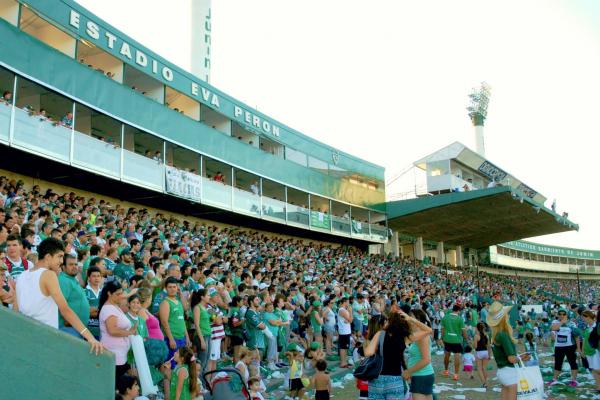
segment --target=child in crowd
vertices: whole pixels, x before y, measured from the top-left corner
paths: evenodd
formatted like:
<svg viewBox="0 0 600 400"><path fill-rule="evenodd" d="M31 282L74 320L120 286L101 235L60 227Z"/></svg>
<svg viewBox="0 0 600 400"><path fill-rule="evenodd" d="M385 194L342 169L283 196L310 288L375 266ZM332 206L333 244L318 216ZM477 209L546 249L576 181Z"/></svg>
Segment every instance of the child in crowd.
<svg viewBox="0 0 600 400"><path fill-rule="evenodd" d="M199 392L197 378L197 369L196 360L193 351L188 347L181 347L175 354L174 359L177 364L171 375L170 400L187 400L195 397Z"/></svg>
<svg viewBox="0 0 600 400"><path fill-rule="evenodd" d="M359 400L368 400L368 381L364 381L356 378L356 387L359 391ZM364 357L364 350L363 343L359 342L353 353L354 360L357 366Z"/></svg>
<svg viewBox="0 0 600 400"><path fill-rule="evenodd" d="M526 366L538 366L539 362L537 352L537 345L534 336L533 332L526 332L525 337L524 346L526 352L530 354L531 358L523 364Z"/></svg>
<svg viewBox="0 0 600 400"><path fill-rule="evenodd" d="M137 377L125 374L119 377L116 384L117 393L116 395L116 399L129 400L140 399L139 394L140 390L140 386ZM143 399L147 399L144 396Z"/></svg>
<svg viewBox="0 0 600 400"><path fill-rule="evenodd" d="M250 393L250 399L253 400L265 400L261 392L261 382L260 378L256 377L253 377L248 380L249 391Z"/></svg>
<svg viewBox="0 0 600 400"><path fill-rule="evenodd" d="M316 362L316 366L317 372L313 377L311 386L315 388L315 400L329 400L331 391L331 380L329 374L326 372L327 368L327 361L321 359Z"/></svg>
<svg viewBox="0 0 600 400"><path fill-rule="evenodd" d="M468 345L467 345L464 350L464 354L462 355L463 371L469 373L469 379L474 379L474 374L473 376L475 358L473 354L472 353L472 347Z"/></svg>
<svg viewBox="0 0 600 400"><path fill-rule="evenodd" d="M304 374L303 365L304 358L302 353L294 342L293 343L288 346L288 351L286 354L290 366L289 371L289 396L293 398L301 398L304 396L305 388L304 384L302 380Z"/></svg>
<svg viewBox="0 0 600 400"><path fill-rule="evenodd" d="M308 374L310 374L315 371L317 362L325 359L325 353L323 352L321 343L317 342L312 342L309 348L305 352L305 369Z"/></svg>

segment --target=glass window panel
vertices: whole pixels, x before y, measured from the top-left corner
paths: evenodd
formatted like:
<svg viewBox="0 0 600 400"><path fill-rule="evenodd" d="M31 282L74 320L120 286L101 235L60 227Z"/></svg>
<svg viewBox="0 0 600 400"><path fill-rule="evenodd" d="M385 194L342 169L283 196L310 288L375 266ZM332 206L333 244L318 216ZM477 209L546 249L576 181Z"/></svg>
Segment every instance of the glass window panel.
<svg viewBox="0 0 600 400"><path fill-rule="evenodd" d="M298 164L306 167L308 165L307 156L306 154L300 151L298 151L289 147L285 147L285 156L287 160L294 162Z"/></svg>
<svg viewBox="0 0 600 400"><path fill-rule="evenodd" d="M12 104L14 100L12 91L13 91L15 75L11 72L1 67L0 68L0 139L7 140L9 139L9 135L10 121L12 109Z"/></svg>
<svg viewBox="0 0 600 400"><path fill-rule="evenodd" d="M28 7L21 7L21 16L19 28L25 32L57 50L72 58L75 56L76 40L71 36L42 18Z"/></svg>

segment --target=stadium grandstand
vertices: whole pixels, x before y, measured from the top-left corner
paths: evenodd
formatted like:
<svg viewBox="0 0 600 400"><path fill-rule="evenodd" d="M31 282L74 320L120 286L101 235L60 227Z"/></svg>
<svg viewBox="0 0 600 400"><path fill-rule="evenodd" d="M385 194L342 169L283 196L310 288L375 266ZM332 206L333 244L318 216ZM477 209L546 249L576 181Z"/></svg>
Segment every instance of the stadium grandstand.
<svg viewBox="0 0 600 400"><path fill-rule="evenodd" d="M327 359L332 376L344 376L354 359L348 345L362 342L371 316L422 309L439 326L440 312L460 306L477 313L495 300L516 305L510 317L516 325L521 305L539 305L549 315L568 303L596 307L600 294L594 280L600 277L599 252L542 245L522 239L579 229L578 225L544 205L547 198L462 143L454 143L414 163L427 176L426 192L412 199L386 202L385 169L311 138L246 105L164 59L71 0L0 0L0 260L0 331L5 351L0 373L9 383L1 391L10 398L108 399L132 389L121 385L129 375L139 375L144 396L171 399L183 367L190 374L197 364L203 371L230 366L242 372L242 386L258 381L247 390L283 399L287 391L281 389L286 373L291 383L298 371L292 356L301 348L307 373L315 373L318 359ZM58 306L61 319L49 322L27 307L30 298L23 294L30 275L48 269L58 273L59 292L38 288L45 299L65 298ZM136 335L155 345L134 347L135 356L115 345L115 339ZM101 356L89 355L89 346L81 338L106 350ZM339 323L344 313L352 315L352 324ZM191 384L187 392L208 395ZM61 265L51 264L60 252Z"/></svg>

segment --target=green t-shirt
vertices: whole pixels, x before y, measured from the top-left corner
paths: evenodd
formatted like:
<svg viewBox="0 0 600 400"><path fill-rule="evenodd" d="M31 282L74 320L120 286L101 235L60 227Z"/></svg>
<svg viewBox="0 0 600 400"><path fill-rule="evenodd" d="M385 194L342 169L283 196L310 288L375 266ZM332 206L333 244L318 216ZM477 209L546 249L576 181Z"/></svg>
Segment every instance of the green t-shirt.
<svg viewBox="0 0 600 400"><path fill-rule="evenodd" d="M464 321L459 315L452 313L445 315L441 322L441 325L444 330L443 341L447 343L454 344L462 344L463 340L462 332L465 327Z"/></svg>
<svg viewBox="0 0 600 400"><path fill-rule="evenodd" d="M81 274L81 278L86 282L87 282L87 271L92 258L96 258L96 256L92 256L94 257L87 257L87 259L83 262Z"/></svg>
<svg viewBox="0 0 600 400"><path fill-rule="evenodd" d="M365 305L363 302L362 304L356 301L354 301L352 305L353 314L353 318L356 319L363 320L363 315L365 307Z"/></svg>
<svg viewBox="0 0 600 400"><path fill-rule="evenodd" d="M476 327L478 323L478 314L476 309L471 309L469 310L470 316L469 321L469 325L473 327Z"/></svg>
<svg viewBox="0 0 600 400"><path fill-rule="evenodd" d="M129 282L129 280L135 273L135 271L132 265L122 264L124 263L120 263L115 266L114 271L114 276L119 279L125 281Z"/></svg>
<svg viewBox="0 0 600 400"><path fill-rule="evenodd" d="M187 365L177 365L173 371L171 377L172 375L170 386L170 395L169 400L176 400L177 388L179 379L178 374L181 369L185 369L187 371L187 375L184 379L182 387L182 390L180 395L179 400L191 400L189 381L190 377L189 376L189 371Z"/></svg>
<svg viewBox="0 0 600 400"><path fill-rule="evenodd" d="M508 356L516 356L516 350L515 346L507 332L499 332L496 336L494 342L492 346L493 354L497 364L498 369L505 367L514 367L514 365L508 361Z"/></svg>
<svg viewBox="0 0 600 400"><path fill-rule="evenodd" d="M257 327L262 323L259 313L251 309L248 309L245 316L245 323L248 335L247 347L252 350L259 348L264 348L264 343L262 330Z"/></svg>
<svg viewBox="0 0 600 400"><path fill-rule="evenodd" d="M149 334L146 322L144 319L139 317L135 318L127 312L125 315L130 321L133 327L137 321L138 324L137 329L137 333L144 339L148 338Z"/></svg>
<svg viewBox="0 0 600 400"><path fill-rule="evenodd" d="M186 328L184 316L184 311L182 303L178 300L172 300L167 297L164 301L166 301L169 306L168 324L170 328L172 335L174 339L181 339L185 338L185 334Z"/></svg>
<svg viewBox="0 0 600 400"><path fill-rule="evenodd" d="M317 320L315 315L319 312L315 310L314 309L311 313L310 318L310 322L313 329L315 333L319 332L319 334L322 327L322 323L321 325Z"/></svg>
<svg viewBox="0 0 600 400"><path fill-rule="evenodd" d="M88 325L90 314L90 306L85 291L79 284L76 278L69 275L63 272L59 276L59 283L61 291L68 305L77 315L85 327ZM59 313L59 326L64 328L64 320Z"/></svg>
<svg viewBox="0 0 600 400"><path fill-rule="evenodd" d="M157 315L159 312L160 305L164 299L165 299L167 294L165 290L163 289L157 293L153 295L153 299L150 311L152 314Z"/></svg>
<svg viewBox="0 0 600 400"><path fill-rule="evenodd" d="M106 268L111 271L115 271L113 270L115 269L117 264L112 260L108 258L104 257Z"/></svg>
<svg viewBox="0 0 600 400"><path fill-rule="evenodd" d="M195 307L199 307L200 313L199 325L201 330L202 336L210 336L211 334L211 318L209 313L207 309L205 308L200 304L199 304Z"/></svg>
<svg viewBox="0 0 600 400"><path fill-rule="evenodd" d="M600 332L600 326L596 328L594 328L590 327L584 331L583 336L583 353L587 356L592 356L596 353L597 349L595 349L590 345L588 340L591 333L593 329L598 329L599 334Z"/></svg>
<svg viewBox="0 0 600 400"><path fill-rule="evenodd" d="M240 309L237 307L232 307L229 312L229 320L228 324L230 328L230 335L238 337L243 337L243 332L244 326L245 325L241 324L237 326L233 326L234 323L237 323L243 319L241 315Z"/></svg>
<svg viewBox="0 0 600 400"><path fill-rule="evenodd" d="M236 276L233 277L233 283L235 288L237 289L237 288L241 282L242 282L240 277L236 275Z"/></svg>
<svg viewBox="0 0 600 400"><path fill-rule="evenodd" d="M408 348L408 368L411 368L424 358L423 357L417 343L413 341ZM429 375L434 374L434 371L431 362L430 362L421 369L412 373L413 376L425 376ZM430 347L431 344L429 339L427 339Z"/></svg>
<svg viewBox="0 0 600 400"><path fill-rule="evenodd" d="M272 320L280 320L279 316L275 312L264 312L263 314L263 318L267 327L275 337L277 337L279 333L279 326L272 325L269 321Z"/></svg>
<svg viewBox="0 0 600 400"><path fill-rule="evenodd" d="M102 288L99 288L97 295L88 284L84 291L90 307L98 308L99 304L99 299ZM92 334L96 337L100 337L99 320L97 317L95 318L90 317L88 323L88 328Z"/></svg>

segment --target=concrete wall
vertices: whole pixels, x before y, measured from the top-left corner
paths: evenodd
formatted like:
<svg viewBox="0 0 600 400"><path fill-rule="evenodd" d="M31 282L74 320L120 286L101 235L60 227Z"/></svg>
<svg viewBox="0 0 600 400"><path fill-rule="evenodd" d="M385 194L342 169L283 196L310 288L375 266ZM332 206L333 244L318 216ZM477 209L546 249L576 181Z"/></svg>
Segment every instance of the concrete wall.
<svg viewBox="0 0 600 400"><path fill-rule="evenodd" d="M2 363L0 363L0 375L2 379L0 398L25 400L50 399L73 400L105 400L114 399L114 356L108 352L99 356L90 354L88 343L75 338L8 309L0 306L0 335L2 342Z"/></svg>

